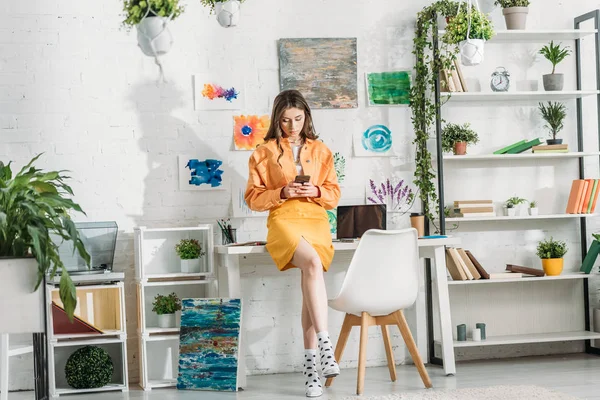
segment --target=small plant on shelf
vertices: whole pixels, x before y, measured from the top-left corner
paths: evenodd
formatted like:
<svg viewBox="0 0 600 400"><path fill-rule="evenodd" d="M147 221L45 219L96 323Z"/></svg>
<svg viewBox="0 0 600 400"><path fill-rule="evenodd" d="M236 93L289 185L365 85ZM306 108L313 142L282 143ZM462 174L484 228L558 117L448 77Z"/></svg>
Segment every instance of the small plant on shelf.
<svg viewBox="0 0 600 400"><path fill-rule="evenodd" d="M553 276L560 275L562 271L564 262L563 257L568 252L568 247L564 241L554 240L552 236L550 239L539 242L537 246L537 255L542 261L542 265L546 275Z"/></svg>
<svg viewBox="0 0 600 400"><path fill-rule="evenodd" d="M454 124L447 124L442 131L442 145L443 151L449 152L452 151L456 155L466 155L467 144L475 144L479 142L479 135L471 128L469 122L462 125Z"/></svg>
<svg viewBox="0 0 600 400"><path fill-rule="evenodd" d="M161 328L172 328L176 326L175 312L181 310L181 301L175 292L168 295L163 295L159 294L155 296L152 309L158 316L158 326Z"/></svg>
<svg viewBox="0 0 600 400"><path fill-rule="evenodd" d="M205 255L205 252L203 252L201 245L198 240L194 239L182 239L175 247L176 252L180 258L180 259L185 260L196 259L201 257Z"/></svg>
<svg viewBox="0 0 600 400"><path fill-rule="evenodd" d="M571 52L568 46L566 47L561 47L561 44L554 45L552 40L550 44L545 46L540 49L539 54L542 54L546 59L552 63L553 68L550 74L543 75L543 79L544 89L547 91L559 91L563 89L564 83L564 74L555 74L556 66L566 58Z"/></svg>
<svg viewBox="0 0 600 400"><path fill-rule="evenodd" d="M510 216L515 216L516 214L516 208L517 206L526 202L526 199L515 196L513 196L506 201L505 204L507 211L507 215Z"/></svg>
<svg viewBox="0 0 600 400"><path fill-rule="evenodd" d="M534 200L533 200L529 202L529 212L531 216L539 215L538 214L537 202Z"/></svg>
<svg viewBox="0 0 600 400"><path fill-rule="evenodd" d="M555 102L548 102L547 105L539 102L539 110L543 118L546 123L545 127L550 131L552 138L547 140L547 144L549 145L562 143L562 139L557 139L556 136L564 128L564 120L566 116L566 107L563 103Z"/></svg>
<svg viewBox="0 0 600 400"><path fill-rule="evenodd" d="M511 30L516 29L521 30L526 29L526 21L528 12L529 0L496 0L495 5L502 7L507 29Z"/></svg>

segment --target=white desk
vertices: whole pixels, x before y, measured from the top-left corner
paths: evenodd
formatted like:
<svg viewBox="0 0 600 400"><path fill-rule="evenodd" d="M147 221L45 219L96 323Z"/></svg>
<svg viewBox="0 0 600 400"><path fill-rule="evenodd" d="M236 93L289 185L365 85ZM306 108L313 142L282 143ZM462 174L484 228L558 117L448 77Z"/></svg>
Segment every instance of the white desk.
<svg viewBox="0 0 600 400"><path fill-rule="evenodd" d="M437 300L439 309L438 318L441 330L441 338L444 370L447 375L455 374L455 366L451 319L445 258L445 245L460 245L460 239L455 237L436 239L419 239L418 244L420 258L430 258L435 266L433 277L437 290ZM218 265L223 267L227 274L228 293L219 293L219 297L242 298L242 294L239 257L255 254L263 254L267 253L265 246L215 246L216 257ZM416 304L417 327L416 340L419 351L424 360L428 360L427 312L424 279L424 270L420 270L420 275L419 279L421 283ZM245 350L242 341L244 335L242 330L239 346L238 363L238 387L246 387L245 360ZM335 251L353 251L358 247L358 242L334 242Z"/></svg>

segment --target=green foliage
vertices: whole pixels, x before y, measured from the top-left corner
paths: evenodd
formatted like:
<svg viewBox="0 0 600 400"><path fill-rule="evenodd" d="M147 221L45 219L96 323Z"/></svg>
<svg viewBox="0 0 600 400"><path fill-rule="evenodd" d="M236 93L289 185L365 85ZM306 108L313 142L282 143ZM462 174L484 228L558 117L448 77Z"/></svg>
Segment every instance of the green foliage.
<svg viewBox="0 0 600 400"><path fill-rule="evenodd" d="M228 0L200 0L200 3L204 6L209 7L211 12L213 12L215 8L215 4L218 3L223 3L227 1ZM239 3L243 3L246 0L238 0L241 2Z"/></svg>
<svg viewBox="0 0 600 400"><path fill-rule="evenodd" d="M6 165L0 160L0 257L35 257L38 263L37 290L45 275L55 278L58 267L62 270L59 289L60 298L71 321L77 302L74 285L58 254L58 249L62 241L74 241L74 247L89 267L90 257L69 214L71 210L85 214L80 207L69 198L73 193L71 187L64 182L70 177L63 175L64 171L53 171L45 172L32 166L42 154L35 157L12 178L11 161Z"/></svg>
<svg viewBox="0 0 600 400"><path fill-rule="evenodd" d="M194 239L182 239L175 247L176 252L182 260L196 259L201 257L205 255L205 252L202 251L201 245L198 240Z"/></svg>
<svg viewBox="0 0 600 400"><path fill-rule="evenodd" d="M487 41L493 37L494 33L493 26L491 21L486 14L477 10L472 8L470 12L466 12L466 7L461 7L459 13L454 17L450 19L446 28L446 32L443 37L444 42L451 44L457 44L467 39L467 33L469 33L469 39L482 39ZM469 29L469 21L470 23L470 32Z"/></svg>
<svg viewBox="0 0 600 400"><path fill-rule="evenodd" d="M474 144L478 143L479 139L478 135L475 131L471 129L469 123L466 123L462 125L454 124L447 124L442 132L442 147L443 151L452 151L455 143L460 142L465 142L468 144Z"/></svg>
<svg viewBox="0 0 600 400"><path fill-rule="evenodd" d="M156 312L158 315L175 313L176 311L181 310L181 301L178 297L176 293L172 292L171 294L165 296L159 294L155 296L153 303L153 307L152 311Z"/></svg>
<svg viewBox="0 0 600 400"><path fill-rule="evenodd" d="M339 183L343 182L345 178L345 157L336 152L333 156L334 162L334 166L337 177Z"/></svg>
<svg viewBox="0 0 600 400"><path fill-rule="evenodd" d="M529 204L530 204L530 208L536 208L537 206L537 202L535 200L531 200Z"/></svg>
<svg viewBox="0 0 600 400"><path fill-rule="evenodd" d="M566 107L563 103L555 102L548 102L547 106L539 102L539 110L542 115L542 117L546 122L545 128L549 130L551 135L553 139L556 139L557 134L562 130L564 126L563 122L566 116Z"/></svg>
<svg viewBox="0 0 600 400"><path fill-rule="evenodd" d="M563 61L571 52L570 48L567 46L562 49L560 44L554 45L553 41L551 41L550 44L545 46L540 49L539 54L541 54L552 63L553 67L551 74L555 74L556 65Z"/></svg>
<svg viewBox="0 0 600 400"><path fill-rule="evenodd" d="M507 208L512 208L516 206L517 205L525 203L527 201L526 199L514 196L514 197L509 198L505 203Z"/></svg>
<svg viewBox="0 0 600 400"><path fill-rule="evenodd" d="M65 374L67 382L70 386L76 389L86 389L99 388L108 384L111 380L113 374L114 368L110 355L103 349L96 346L85 346L75 351L69 358L65 366Z"/></svg>
<svg viewBox="0 0 600 400"><path fill-rule="evenodd" d="M126 18L121 22L127 27L132 27L140 22L144 17L148 11L148 6L150 6L150 11L149 16L155 15L163 17L168 17L172 20L174 20L184 12L185 7L179 4L179 0L124 0L123 5L123 10L125 13Z"/></svg>
<svg viewBox="0 0 600 400"><path fill-rule="evenodd" d="M541 259L563 258L563 256L567 253L568 249L564 241L555 241L552 237L548 240L545 240L538 243L537 250L537 256Z"/></svg>
<svg viewBox="0 0 600 400"><path fill-rule="evenodd" d="M501 6L502 8L521 7L527 7L531 4L529 0L496 0L494 5Z"/></svg>

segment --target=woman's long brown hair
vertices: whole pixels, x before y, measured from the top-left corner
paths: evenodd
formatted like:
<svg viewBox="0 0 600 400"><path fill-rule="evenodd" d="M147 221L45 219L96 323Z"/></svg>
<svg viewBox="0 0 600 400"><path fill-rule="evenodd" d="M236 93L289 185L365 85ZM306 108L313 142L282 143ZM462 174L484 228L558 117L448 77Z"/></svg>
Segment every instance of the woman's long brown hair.
<svg viewBox="0 0 600 400"><path fill-rule="evenodd" d="M280 151L280 154L277 160L280 165L280 159L283 155L283 149L281 145L281 138L284 137L280 126L282 117L285 111L291 108L297 108L303 110L305 114L305 118L304 125L300 133L303 142L307 139L316 140L318 137L314 128L312 116L310 108L307 102L301 93L297 90L285 90L278 94L274 101L271 117L271 121L270 126L264 139L266 143L270 140L275 140Z"/></svg>

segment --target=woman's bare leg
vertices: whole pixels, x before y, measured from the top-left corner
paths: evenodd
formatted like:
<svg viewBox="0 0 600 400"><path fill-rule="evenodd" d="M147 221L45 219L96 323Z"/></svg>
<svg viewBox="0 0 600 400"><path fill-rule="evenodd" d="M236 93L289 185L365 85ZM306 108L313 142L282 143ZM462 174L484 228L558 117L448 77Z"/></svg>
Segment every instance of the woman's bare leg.
<svg viewBox="0 0 600 400"><path fill-rule="evenodd" d="M306 300L303 295L303 301L301 318L303 331L304 347L306 349L317 349L317 341L316 332L312 323L308 309L306 304Z"/></svg>

